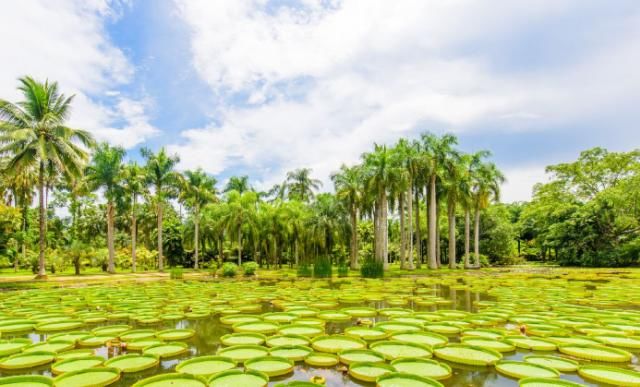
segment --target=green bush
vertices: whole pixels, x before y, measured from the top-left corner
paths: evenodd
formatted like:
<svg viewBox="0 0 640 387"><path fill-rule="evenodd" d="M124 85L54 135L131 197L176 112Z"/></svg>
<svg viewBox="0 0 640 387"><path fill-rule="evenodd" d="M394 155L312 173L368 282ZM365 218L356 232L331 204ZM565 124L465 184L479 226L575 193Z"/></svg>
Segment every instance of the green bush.
<svg viewBox="0 0 640 387"><path fill-rule="evenodd" d="M258 268L258 264L256 262L250 261L251 262L246 262L242 264L243 268L244 274L246 276L254 276Z"/></svg>
<svg viewBox="0 0 640 387"><path fill-rule="evenodd" d="M238 265L234 263L230 262L227 262L222 265L221 271L222 269L222 275L225 277L234 277L237 275L238 269Z"/></svg>
<svg viewBox="0 0 640 387"><path fill-rule="evenodd" d="M312 276L312 272L311 268L308 264L304 263L301 263L297 268L297 276L300 277L310 277Z"/></svg>
<svg viewBox="0 0 640 387"><path fill-rule="evenodd" d="M170 269L170 279L176 280L180 280L183 279L183 270L182 266L177 266Z"/></svg>
<svg viewBox="0 0 640 387"><path fill-rule="evenodd" d="M332 275L332 267L330 258L326 256L317 257L313 266L313 278L330 278Z"/></svg>
<svg viewBox="0 0 640 387"><path fill-rule="evenodd" d="M384 267L382 262L379 262L372 258L367 258L364 262L361 267L361 276L364 278L382 278L384 275Z"/></svg>
<svg viewBox="0 0 640 387"><path fill-rule="evenodd" d="M343 264L338 265L337 271L338 273L338 277L347 277L349 273L349 268L345 263L341 263Z"/></svg>

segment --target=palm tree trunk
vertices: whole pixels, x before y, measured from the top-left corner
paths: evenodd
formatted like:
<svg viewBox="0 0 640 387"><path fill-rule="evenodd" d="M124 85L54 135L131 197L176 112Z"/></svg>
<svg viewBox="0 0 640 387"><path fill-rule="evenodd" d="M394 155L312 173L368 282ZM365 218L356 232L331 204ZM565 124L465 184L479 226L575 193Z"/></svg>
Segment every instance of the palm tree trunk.
<svg viewBox="0 0 640 387"><path fill-rule="evenodd" d="M44 163L41 162L40 165L38 186L39 194L39 268L37 277L42 278L46 278L45 257L45 225L46 221L45 214L44 191Z"/></svg>
<svg viewBox="0 0 640 387"><path fill-rule="evenodd" d="M238 233L238 266L241 266L242 264L242 234L241 229L239 226Z"/></svg>
<svg viewBox="0 0 640 387"><path fill-rule="evenodd" d="M161 273L164 269L163 254L163 208L163 206L159 199L158 204L158 214L157 219L158 225L157 234L158 256L158 268Z"/></svg>
<svg viewBox="0 0 640 387"><path fill-rule="evenodd" d="M354 205L351 212L351 225L352 229L351 242L351 258L350 265L351 269L356 270L358 267L358 228L357 230L358 222L358 210Z"/></svg>
<svg viewBox="0 0 640 387"><path fill-rule="evenodd" d="M416 225L415 229L416 249L416 267L420 270L422 263L422 241L421 237L420 216L420 211L419 190L417 186L414 193L415 195L415 219Z"/></svg>
<svg viewBox="0 0 640 387"><path fill-rule="evenodd" d="M382 243L381 238L382 238L381 227L381 196L379 193L377 200L375 201L374 216L374 257L377 262L382 263L383 261Z"/></svg>
<svg viewBox="0 0 640 387"><path fill-rule="evenodd" d="M413 197L412 192L413 182L411 182L407 193L408 205L408 224L409 228L408 233L409 250L408 255L408 270L414 270L414 256L413 251L414 253L413 228Z"/></svg>
<svg viewBox="0 0 640 387"><path fill-rule="evenodd" d="M381 211L382 221L381 227L382 237L382 242L383 266L384 270L388 270L389 266L388 257L388 223L387 219L388 213L388 207L387 196L386 191L383 191L382 200L382 207Z"/></svg>
<svg viewBox="0 0 640 387"><path fill-rule="evenodd" d="M137 220L135 210L136 212L136 203L137 199L136 195L133 195L132 207L132 211L131 218L132 216L131 227L131 238L132 260L132 272L136 273L136 255L137 233Z"/></svg>
<svg viewBox="0 0 640 387"><path fill-rule="evenodd" d="M294 241L294 255L296 268L298 266L299 262L299 250L297 237Z"/></svg>
<svg viewBox="0 0 640 387"><path fill-rule="evenodd" d="M435 228L436 236L436 262L437 268L441 268L442 264L441 255L442 246L441 248L440 228L439 226L440 224L440 217L441 213L440 208L439 206L436 206L436 230Z"/></svg>
<svg viewBox="0 0 640 387"><path fill-rule="evenodd" d="M436 224L436 210L437 206L436 197L436 177L434 173L430 178L429 195L428 221L429 233L428 244L429 248L428 251L429 269L437 269L436 252L436 247L437 249L436 240L437 237L436 232L437 227Z"/></svg>
<svg viewBox="0 0 640 387"><path fill-rule="evenodd" d="M114 233L114 211L115 209L113 203L109 200L107 203L107 229L108 259L108 263L107 272L111 274L115 274L115 264Z"/></svg>
<svg viewBox="0 0 640 387"><path fill-rule="evenodd" d="M474 236L474 257L475 261L474 266L479 269L480 266L480 242L479 238L480 228L480 212L478 208L476 208L475 213Z"/></svg>
<svg viewBox="0 0 640 387"><path fill-rule="evenodd" d="M195 256L194 269L198 271L199 263L199 215L197 209L194 214L195 215L194 224L194 254Z"/></svg>
<svg viewBox="0 0 640 387"><path fill-rule="evenodd" d="M456 268L456 230L455 207L455 202L449 206L448 215L448 221L449 241L448 246L449 266L452 270Z"/></svg>
<svg viewBox="0 0 640 387"><path fill-rule="evenodd" d="M405 221L404 196L404 191L399 196L399 202L400 228L400 268L404 270L406 265L405 262L406 244Z"/></svg>
<svg viewBox="0 0 640 387"><path fill-rule="evenodd" d="M465 208L465 247L464 264L464 268L469 270L470 266L470 258L469 260L470 252L470 212L468 208Z"/></svg>

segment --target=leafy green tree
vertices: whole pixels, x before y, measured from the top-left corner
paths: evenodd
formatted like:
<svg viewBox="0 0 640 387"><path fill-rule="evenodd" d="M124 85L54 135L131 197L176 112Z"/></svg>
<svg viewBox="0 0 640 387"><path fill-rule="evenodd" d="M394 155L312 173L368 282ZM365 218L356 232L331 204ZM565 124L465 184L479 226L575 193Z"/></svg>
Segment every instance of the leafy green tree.
<svg viewBox="0 0 640 387"><path fill-rule="evenodd" d="M242 266L243 229L249 232L252 227L255 226L258 198L256 192L248 191L241 194L236 191L230 191L227 195L227 202L226 213L224 216L227 229L233 232L237 235L238 251L238 265Z"/></svg>
<svg viewBox="0 0 640 387"><path fill-rule="evenodd" d="M145 182L146 178L144 169L136 163L130 163L124 166L123 173L122 182L125 193L129 196L131 217L130 222L131 244L131 271L136 273L137 267L136 257L138 228L137 223L138 198L146 193L146 189Z"/></svg>
<svg viewBox="0 0 640 387"><path fill-rule="evenodd" d="M73 96L67 97L59 92L57 83L39 82L30 77L22 77L19 88L23 95L24 100L16 104L0 99L0 154L11 154L5 167L9 170L17 171L35 168L38 174L39 216L39 264L38 277L46 277L45 260L45 229L46 225L45 202L45 177L61 174L68 178L81 176L88 157L87 151L81 146L92 147L94 143L92 136L87 131L69 128L65 123L69 116Z"/></svg>
<svg viewBox="0 0 640 387"><path fill-rule="evenodd" d="M482 210L487 208L492 200L498 202L500 195L500 186L505 180L504 176L493 163L486 162L480 164L473 173L472 178L472 191L475 214L474 235L474 245L475 267L480 267L480 215Z"/></svg>
<svg viewBox="0 0 640 387"><path fill-rule="evenodd" d="M321 187L322 183L318 180L311 177L312 170L308 168L301 168L287 173L287 176L284 184L288 193L289 199L299 200L305 202L309 202L314 196L316 191Z"/></svg>
<svg viewBox="0 0 640 387"><path fill-rule="evenodd" d="M226 193L234 190L242 194L242 193L253 190L249 183L249 177L245 175L243 176L231 176L224 189L223 192Z"/></svg>
<svg viewBox="0 0 640 387"><path fill-rule="evenodd" d="M343 201L349 211L350 223L350 266L353 270L358 269L358 235L357 231L358 227L359 208L360 206L364 188L363 172L361 167L357 166L349 167L342 165L339 172L332 175L332 179L334 183L337 198Z"/></svg>
<svg viewBox="0 0 640 387"><path fill-rule="evenodd" d="M201 209L208 204L215 200L215 189L216 179L209 177L201 168L194 171L185 171L181 195L181 199L188 207L192 211L194 226L194 267L197 271L199 262L199 229L201 218Z"/></svg>

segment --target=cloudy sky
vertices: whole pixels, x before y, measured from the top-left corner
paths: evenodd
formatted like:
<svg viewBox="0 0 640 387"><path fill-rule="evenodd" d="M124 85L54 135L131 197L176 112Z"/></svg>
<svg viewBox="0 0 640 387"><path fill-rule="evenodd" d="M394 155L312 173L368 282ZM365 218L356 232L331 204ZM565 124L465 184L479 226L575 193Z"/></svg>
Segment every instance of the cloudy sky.
<svg viewBox="0 0 640 387"><path fill-rule="evenodd" d="M71 125L91 130L97 138L124 146L135 160L141 147L156 149L164 146L181 157L180 169L201 167L222 181L234 174L249 174L259 188L281 181L288 170L307 166L329 186L328 175L343 163L353 163L376 142L392 144L401 136L414 137L423 131L456 133L463 150L489 149L509 180L503 188L504 201L527 200L533 184L544 179L544 165L575 159L581 150L595 146L625 151L640 146L640 2L636 0L394 0L134 0L130 1L84 0L22 0L3 4L0 20L0 35L5 36L0 64L0 97L16 101L16 78L26 74L58 81L65 92L76 94Z"/></svg>

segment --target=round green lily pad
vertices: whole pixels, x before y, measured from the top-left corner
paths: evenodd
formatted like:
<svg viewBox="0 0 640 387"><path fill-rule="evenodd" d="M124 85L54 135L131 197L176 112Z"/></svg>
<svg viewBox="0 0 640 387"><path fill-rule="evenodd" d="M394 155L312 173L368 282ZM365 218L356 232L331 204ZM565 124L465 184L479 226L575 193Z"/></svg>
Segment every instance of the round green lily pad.
<svg viewBox="0 0 640 387"><path fill-rule="evenodd" d="M236 367L236 363L230 357L216 356L201 356L189 359L180 363L176 367L176 371L180 373L185 373L203 377L207 377L217 373L232 369Z"/></svg>
<svg viewBox="0 0 640 387"><path fill-rule="evenodd" d="M247 360L244 364L245 369L262 372L270 377L285 375L293 371L294 362L288 358L276 356L265 356Z"/></svg>
<svg viewBox="0 0 640 387"><path fill-rule="evenodd" d="M240 370L229 370L213 375L209 380L209 387L266 387L269 380L269 376L259 371L249 370L245 372Z"/></svg>
<svg viewBox="0 0 640 387"><path fill-rule="evenodd" d="M140 380L133 385L133 387L206 387L208 385L205 380L198 376L182 373L170 373L166 374L162 374Z"/></svg>
<svg viewBox="0 0 640 387"><path fill-rule="evenodd" d="M615 335L612 334L608 335L597 335L593 337L606 344L618 347L632 349L640 349L640 337L635 336Z"/></svg>
<svg viewBox="0 0 640 387"><path fill-rule="evenodd" d="M391 335L390 339L393 340L409 343L415 343L419 344L428 345L432 347L437 347L445 345L449 342L448 338L444 336L437 333L431 332L399 332Z"/></svg>
<svg viewBox="0 0 640 387"><path fill-rule="evenodd" d="M577 383L567 380L555 378L538 378L534 377L532 378L524 378L519 381L519 386L522 387L586 387L585 385Z"/></svg>
<svg viewBox="0 0 640 387"><path fill-rule="evenodd" d="M369 362L357 362L350 364L348 372L350 376L358 380L368 382L372 382L376 381L378 377L388 373L395 372L394 367L385 363L375 362L377 363Z"/></svg>
<svg viewBox="0 0 640 387"><path fill-rule="evenodd" d="M284 357L294 361L301 361L311 353L314 351L310 347L301 345L284 345L280 346L272 347L269 351L269 355L279 357Z"/></svg>
<svg viewBox="0 0 640 387"><path fill-rule="evenodd" d="M41 332L51 332L64 331L69 330L76 329L83 326L84 322L80 320L64 320L62 321L37 324L35 327L36 331Z"/></svg>
<svg viewBox="0 0 640 387"><path fill-rule="evenodd" d="M309 344L310 340L308 337L300 335L276 335L266 338L266 345L270 347L286 345L305 345Z"/></svg>
<svg viewBox="0 0 640 387"><path fill-rule="evenodd" d="M82 346L95 347L105 345L109 341L116 339L116 337L112 335L93 335L87 336L82 338L78 340L78 344Z"/></svg>
<svg viewBox="0 0 640 387"><path fill-rule="evenodd" d="M345 313L353 317L375 317L378 313L376 309L372 308L364 307L349 307L341 309L341 312Z"/></svg>
<svg viewBox="0 0 640 387"><path fill-rule="evenodd" d="M392 333L397 332L418 332L423 330L423 326L418 324L401 322L397 321L387 321L383 322L379 322L373 327L384 330L386 332Z"/></svg>
<svg viewBox="0 0 640 387"><path fill-rule="evenodd" d="M136 351L140 351L147 347L155 345L162 344L163 342L164 341L154 338L145 338L143 339L139 339L126 342L126 348L129 350Z"/></svg>
<svg viewBox="0 0 640 387"><path fill-rule="evenodd" d="M315 337L324 334L324 328L319 326L315 326L306 324L293 324L289 325L286 325L279 328L278 331L279 334L287 335L291 334L296 335L300 335L310 337Z"/></svg>
<svg viewBox="0 0 640 387"><path fill-rule="evenodd" d="M144 348L143 351L144 354L149 354L158 356L161 358L167 358L181 355L189 351L189 348L187 344L180 342L173 342L171 343L164 343L152 345Z"/></svg>
<svg viewBox="0 0 640 387"><path fill-rule="evenodd" d="M353 327L349 327L344 330L344 333L346 336L358 338L364 340L379 340L387 338L390 334L381 329L377 328L369 327L355 326Z"/></svg>
<svg viewBox="0 0 640 387"><path fill-rule="evenodd" d="M242 332L261 333L266 335L275 333L278 330L279 326L277 323L269 322L260 321L256 322L237 323L232 326L233 332Z"/></svg>
<svg viewBox="0 0 640 387"><path fill-rule="evenodd" d="M81 331L74 331L70 332L67 332L54 334L48 336L47 341L60 340L65 341L76 342L80 339L84 337L91 336L91 334L87 332Z"/></svg>
<svg viewBox="0 0 640 387"><path fill-rule="evenodd" d="M101 367L103 368L92 368L79 370L65 373L56 377L53 384L57 387L98 387L107 386L114 383L120 379L120 371L115 368Z"/></svg>
<svg viewBox="0 0 640 387"><path fill-rule="evenodd" d="M195 331L191 329L170 329L168 330L164 330L156 333L156 337L161 340L170 341L185 340L194 336L195 335Z"/></svg>
<svg viewBox="0 0 640 387"><path fill-rule="evenodd" d="M529 377L539 377L548 378L559 377L560 373L556 370L547 366L520 361L502 360L495 364L495 367L497 371L505 375L518 379Z"/></svg>
<svg viewBox="0 0 640 387"><path fill-rule="evenodd" d="M269 350L264 347L256 345L235 345L228 347L219 349L217 353L218 355L228 357L234 361L238 363L242 363L247 360L258 357L266 356L269 354Z"/></svg>
<svg viewBox="0 0 640 387"><path fill-rule="evenodd" d="M127 325L111 325L107 326L101 327L96 328L91 331L94 335L99 336L116 336L131 329L131 326Z"/></svg>
<svg viewBox="0 0 640 387"><path fill-rule="evenodd" d="M24 348L32 344L31 340L27 339L13 339L11 340L0 340L0 357L6 356L21 352Z"/></svg>
<svg viewBox="0 0 640 387"><path fill-rule="evenodd" d="M266 336L262 334L258 333L231 333L233 334L228 334L221 337L220 338L221 343L227 346L238 345L260 345L264 344L266 340Z"/></svg>
<svg viewBox="0 0 640 387"><path fill-rule="evenodd" d="M392 372L379 377L376 382L376 387L425 387L443 387L443 385L435 380L426 377L400 372Z"/></svg>
<svg viewBox="0 0 640 387"><path fill-rule="evenodd" d="M375 351L383 355L388 360L393 360L401 358L429 358L433 355L430 347L421 344L393 341L382 341L371 344L370 348Z"/></svg>
<svg viewBox="0 0 640 387"><path fill-rule="evenodd" d="M537 351L554 351L557 349L557 345L552 341L540 338L529 337L523 336L505 336L504 341L515 346L519 348L527 349Z"/></svg>
<svg viewBox="0 0 640 387"><path fill-rule="evenodd" d="M502 356L499 352L480 347L477 347L464 344L448 344L447 346L433 349L433 353L439 358L456 363L479 366L483 366L492 365L502 359Z"/></svg>
<svg viewBox="0 0 640 387"><path fill-rule="evenodd" d="M155 337L156 331L151 329L137 329L135 330L130 330L120 333L119 338L123 341L128 341Z"/></svg>
<svg viewBox="0 0 640 387"><path fill-rule="evenodd" d="M339 360L343 363L348 365L352 363L361 362L384 362L385 358L382 354L368 349L354 349L350 350L345 350L338 353Z"/></svg>
<svg viewBox="0 0 640 387"><path fill-rule="evenodd" d="M92 356L80 357L63 360L55 362L51 367L53 374L60 374L99 366L103 364L104 358L99 356L93 355Z"/></svg>
<svg viewBox="0 0 640 387"><path fill-rule="evenodd" d="M524 361L529 363L542 365L550 367L562 372L576 372L579 366L579 363L573 360L556 356L530 355L524 357Z"/></svg>
<svg viewBox="0 0 640 387"><path fill-rule="evenodd" d="M326 335L324 336L319 336L312 339L311 344L314 350L322 352L337 353L349 349L362 349L368 347L365 341L355 338L343 335Z"/></svg>
<svg viewBox="0 0 640 387"><path fill-rule="evenodd" d="M230 315L221 317L220 320L221 323L227 325L233 325L239 323L257 322L262 321L262 317L251 315L235 314L237 315Z"/></svg>
<svg viewBox="0 0 640 387"><path fill-rule="evenodd" d="M0 360L0 369L5 369L9 370L30 368L46 364L53 362L56 356L54 352L38 351L27 353L20 353L1 359Z"/></svg>
<svg viewBox="0 0 640 387"><path fill-rule="evenodd" d="M559 351L562 353L583 359L607 362L628 362L632 360L633 355L626 351L620 349L608 347L603 345L576 345L568 344L559 346Z"/></svg>
<svg viewBox="0 0 640 387"><path fill-rule="evenodd" d="M5 333L12 333L25 332L33 330L36 324L35 321L27 320L15 320L9 323L0 323L0 332Z"/></svg>
<svg viewBox="0 0 640 387"><path fill-rule="evenodd" d="M510 343L493 339L481 337L467 336L461 338L462 343L469 345L476 346L493 350L504 353L505 352L510 352L515 351L516 347Z"/></svg>
<svg viewBox="0 0 640 387"><path fill-rule="evenodd" d="M339 359L337 355L332 354L323 352L313 352L308 355L303 361L307 364L316 367L331 367L336 365L339 363Z"/></svg>
<svg viewBox="0 0 640 387"><path fill-rule="evenodd" d="M34 344L28 346L23 349L23 353L36 352L36 351L55 352L53 353L63 352L74 348L75 346L74 342L65 341L59 340L54 340L52 341L42 342Z"/></svg>
<svg viewBox="0 0 640 387"><path fill-rule="evenodd" d="M414 358L401 358L391 362L391 364L397 371L429 378L436 380L440 380L448 378L452 375L452 370L447 364L438 362L432 359Z"/></svg>
<svg viewBox="0 0 640 387"><path fill-rule="evenodd" d="M317 314L316 317L323 320L333 322L346 322L351 320L352 316L346 313L338 311L324 311Z"/></svg>
<svg viewBox="0 0 640 387"><path fill-rule="evenodd" d="M583 365L578 370L579 375L586 379L592 380L598 382L621 386L636 387L640 386L640 372L619 368L596 365Z"/></svg>
<svg viewBox="0 0 640 387"><path fill-rule="evenodd" d="M21 375L19 376L12 376L4 377L0 378L0 386L9 387L44 387L53 386L53 379L47 376L39 375Z"/></svg>
<svg viewBox="0 0 640 387"><path fill-rule="evenodd" d="M105 362L105 366L117 368L124 373L131 373L146 370L154 367L159 364L159 357L151 354L127 354L111 358Z"/></svg>
<svg viewBox="0 0 640 387"><path fill-rule="evenodd" d="M56 354L56 360L59 361L75 358L81 357L85 357L94 355L94 350L92 349L77 349L68 351Z"/></svg>

